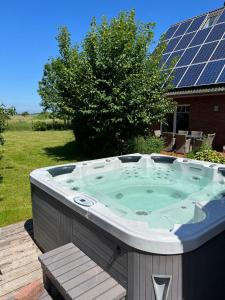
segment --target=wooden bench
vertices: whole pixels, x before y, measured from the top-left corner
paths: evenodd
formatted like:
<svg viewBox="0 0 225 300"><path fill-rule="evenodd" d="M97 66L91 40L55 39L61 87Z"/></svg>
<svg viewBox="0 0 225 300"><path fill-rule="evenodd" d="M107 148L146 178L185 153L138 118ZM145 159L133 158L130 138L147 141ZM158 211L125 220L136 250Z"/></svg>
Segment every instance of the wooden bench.
<svg viewBox="0 0 225 300"><path fill-rule="evenodd" d="M46 289L52 297L54 299L65 299L90 300L94 299L103 300L121 300L126 298L126 289L123 287L113 278L73 244L70 243L38 256L41 263L43 271L44 283Z"/></svg>

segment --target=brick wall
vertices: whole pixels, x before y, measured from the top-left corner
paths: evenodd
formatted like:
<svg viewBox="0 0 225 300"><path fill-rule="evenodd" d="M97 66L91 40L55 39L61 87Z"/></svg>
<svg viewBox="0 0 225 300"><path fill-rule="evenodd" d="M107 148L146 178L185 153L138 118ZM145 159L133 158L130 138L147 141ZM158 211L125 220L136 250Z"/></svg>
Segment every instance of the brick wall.
<svg viewBox="0 0 225 300"><path fill-rule="evenodd" d="M217 133L213 145L217 150L222 151L222 146L225 145L225 95L215 95L213 96L189 97L174 99L180 104L190 104L191 108L189 119L189 130L201 130L205 133ZM214 111L214 106L218 106L218 111Z"/></svg>

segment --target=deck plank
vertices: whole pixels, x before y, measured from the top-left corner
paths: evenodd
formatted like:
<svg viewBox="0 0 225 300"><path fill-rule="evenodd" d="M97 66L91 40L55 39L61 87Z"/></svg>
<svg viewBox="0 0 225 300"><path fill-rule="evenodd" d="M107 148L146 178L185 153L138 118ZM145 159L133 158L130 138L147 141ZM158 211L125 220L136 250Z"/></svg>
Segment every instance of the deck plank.
<svg viewBox="0 0 225 300"><path fill-rule="evenodd" d="M0 227L0 299L5 300L12 299L14 294L22 288L27 285L33 281L42 279L42 271L41 266L38 260L38 256L42 253L41 252L36 245L32 239L32 222L20 222L4 227Z"/></svg>

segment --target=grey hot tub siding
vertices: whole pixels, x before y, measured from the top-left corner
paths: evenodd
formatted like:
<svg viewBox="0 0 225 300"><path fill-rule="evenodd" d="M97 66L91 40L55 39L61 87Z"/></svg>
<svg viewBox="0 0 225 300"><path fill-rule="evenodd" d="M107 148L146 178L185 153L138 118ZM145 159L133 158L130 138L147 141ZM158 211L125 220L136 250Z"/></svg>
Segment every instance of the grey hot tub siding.
<svg viewBox="0 0 225 300"><path fill-rule="evenodd" d="M139 251L126 245L106 232L39 188L31 184L32 197L34 232L34 237L39 246L45 251L47 251L69 242L73 242L76 245L104 269L110 273L114 278L128 290L128 300L156 300L153 284L152 276L168 276L168 281L171 277L171 283L169 288L168 297L163 297L162 300L210 300L214 299L221 300L225 299L225 234L223 233L217 236L194 251L180 255L160 255L149 253Z"/></svg>

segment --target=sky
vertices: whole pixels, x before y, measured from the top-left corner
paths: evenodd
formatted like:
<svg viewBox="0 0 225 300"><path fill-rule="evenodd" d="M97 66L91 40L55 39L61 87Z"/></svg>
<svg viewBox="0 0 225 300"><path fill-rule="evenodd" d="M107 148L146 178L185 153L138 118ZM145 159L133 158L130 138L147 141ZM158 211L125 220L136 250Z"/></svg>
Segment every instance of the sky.
<svg viewBox="0 0 225 300"><path fill-rule="evenodd" d="M26 111L30 113L40 112L42 109L40 105L41 99L37 93L38 85L38 81L42 78L43 68L48 59L57 55L57 47L55 37L60 26L67 26L71 34L73 43L80 43L84 37L89 28L90 22L94 15L100 23L101 16L105 15L109 19L118 15L119 11L135 9L137 20L144 22L156 22L155 35L155 41L173 24L191 17L222 7L225 2L216 0L188 0L184 1L178 0L165 1L129 0L85 0L81 1L69 0L0 0L0 104L3 103L8 106L15 106L18 113Z"/></svg>

